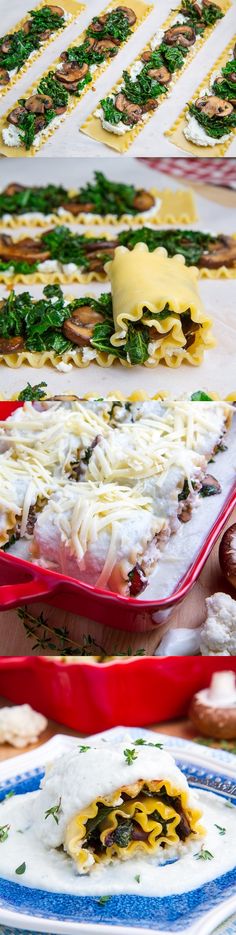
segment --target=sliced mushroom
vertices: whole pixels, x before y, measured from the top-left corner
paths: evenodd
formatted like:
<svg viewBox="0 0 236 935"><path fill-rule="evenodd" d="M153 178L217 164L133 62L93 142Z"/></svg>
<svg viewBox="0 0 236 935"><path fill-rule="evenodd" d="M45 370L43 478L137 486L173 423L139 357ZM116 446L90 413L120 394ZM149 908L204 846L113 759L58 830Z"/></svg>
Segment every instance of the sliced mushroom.
<svg viewBox="0 0 236 935"><path fill-rule="evenodd" d="M0 47L0 53L7 54L11 49L11 40L10 38L5 41L4 41Z"/></svg>
<svg viewBox="0 0 236 935"><path fill-rule="evenodd" d="M10 76L7 70L2 67L0 67L0 85L5 86L3 85L7 85L10 80Z"/></svg>
<svg viewBox="0 0 236 935"><path fill-rule="evenodd" d="M149 70L148 71L148 76L156 80L161 84L168 84L171 80L172 77L171 74L165 66L160 66L162 67L156 68L154 67Z"/></svg>
<svg viewBox="0 0 236 935"><path fill-rule="evenodd" d="M199 261L199 266L217 270L220 266L233 267L236 263L236 242L233 238L222 235L219 239L212 244L209 245L207 252L203 254Z"/></svg>
<svg viewBox="0 0 236 935"><path fill-rule="evenodd" d="M0 235L0 257L7 260L16 259L25 259L30 264L32 264L38 260L42 262L50 258L50 251L46 251L40 243L30 238L24 238L15 242L9 237L5 235Z"/></svg>
<svg viewBox="0 0 236 935"><path fill-rule="evenodd" d="M57 6L51 5L46 4L46 8L50 10L51 13L61 17L64 17L64 11L61 7Z"/></svg>
<svg viewBox="0 0 236 935"><path fill-rule="evenodd" d="M191 27L183 24L179 24L172 27L164 33L164 42L170 45L188 47L195 43L196 39L196 35L195 30Z"/></svg>
<svg viewBox="0 0 236 935"><path fill-rule="evenodd" d="M201 17L202 12L201 8L199 4L193 0L192 5L193 11L194 11ZM182 15L189 16L189 11L186 9L181 9L181 11ZM212 2L212 0L211 0L211 4Z"/></svg>
<svg viewBox="0 0 236 935"><path fill-rule="evenodd" d="M100 323L104 320L102 315L94 310L90 305L85 305L74 309L72 313L71 317L78 325L82 324L83 325L89 325L94 327L96 323Z"/></svg>
<svg viewBox="0 0 236 935"><path fill-rule="evenodd" d="M200 491L201 495L208 496L221 493L222 488L219 482L213 475L207 474L206 474L201 484L201 488Z"/></svg>
<svg viewBox="0 0 236 935"><path fill-rule="evenodd" d="M49 29L42 32L40 32L39 37L40 41L44 41L48 40L51 36L51 32L53 32Z"/></svg>
<svg viewBox="0 0 236 935"><path fill-rule="evenodd" d="M69 202L67 203L63 203L62 206L64 210L69 212L75 216L77 216L81 213L92 213L94 209L94 204L89 202L84 204L83 203L75 202Z"/></svg>
<svg viewBox="0 0 236 935"><path fill-rule="evenodd" d="M80 81L88 72L88 64L85 63L80 66L75 63L65 63L62 69L56 72L56 78L63 83L67 84L68 83L76 83Z"/></svg>
<svg viewBox="0 0 236 935"><path fill-rule="evenodd" d="M17 337L0 338L0 354L8 354L21 351L24 347L24 339L20 336L15 336Z"/></svg>
<svg viewBox="0 0 236 935"><path fill-rule="evenodd" d="M59 80L65 89L70 93L71 92L77 92L78 90L78 81L71 82L63 80L63 76L59 79L59 74L60 73L56 74L57 80Z"/></svg>
<svg viewBox="0 0 236 935"><path fill-rule="evenodd" d="M25 106L27 111L31 113L40 114L44 114L45 111L53 107L53 101L51 97L47 95L41 94L36 94L29 97L26 102Z"/></svg>
<svg viewBox="0 0 236 935"><path fill-rule="evenodd" d="M118 11L123 13L127 19L130 25L133 25L136 21L137 18L136 15L132 9L124 6L119 6L115 8L115 11L119 12Z"/></svg>
<svg viewBox="0 0 236 935"><path fill-rule="evenodd" d="M225 101L221 98L214 95L208 96L203 96L199 98L195 101L195 105L199 111L203 112L206 116L213 117L225 117L230 115L233 111L233 107L231 103L227 101Z"/></svg>
<svg viewBox="0 0 236 935"><path fill-rule="evenodd" d="M143 106L142 104L142 113L144 114L154 110L158 108L158 99L152 98L154 99L149 98Z"/></svg>
<svg viewBox="0 0 236 935"><path fill-rule="evenodd" d="M131 118L131 123L137 123L142 116L143 111L141 106L133 103L129 101L122 92L116 96L115 100L115 104L116 108L119 112L124 114Z"/></svg>
<svg viewBox="0 0 236 935"><path fill-rule="evenodd" d="M23 117L27 115L27 111L25 107L21 106L19 106L15 108L10 113L7 118L7 121L11 124L18 126L20 121Z"/></svg>
<svg viewBox="0 0 236 935"><path fill-rule="evenodd" d="M145 62L145 63L150 61L152 58L153 53L150 51L145 51L141 56L141 61Z"/></svg>
<svg viewBox="0 0 236 935"><path fill-rule="evenodd" d="M102 322L103 318L99 314L97 318L97 313L93 313L93 309L88 312L89 307L85 306L85 307L74 311L72 317L64 321L62 331L66 338L76 344L82 347L90 345L90 342L93 335L94 327L98 320ZM81 316L83 317L83 311L85 318L90 318L90 322L83 323ZM96 315L96 320L91 320L93 315Z"/></svg>
<svg viewBox="0 0 236 935"><path fill-rule="evenodd" d="M32 20L27 20L25 24L22 27L22 29L25 35L28 35L30 33L32 25Z"/></svg>
<svg viewBox="0 0 236 935"><path fill-rule="evenodd" d="M37 115L39 116L35 116L34 128L37 134L39 132L46 126L46 121L44 116L42 115Z"/></svg>
<svg viewBox="0 0 236 935"><path fill-rule="evenodd" d="M91 28L93 32L97 33L102 32L105 24L107 20L108 15L106 14L102 15L104 16L100 16L96 18L96 21L92 21Z"/></svg>
<svg viewBox="0 0 236 935"><path fill-rule="evenodd" d="M25 190L26 187L17 183L10 183L4 190L3 194L4 194L10 197L15 195L17 193Z"/></svg>
<svg viewBox="0 0 236 935"><path fill-rule="evenodd" d="M135 196L133 203L133 207L136 209L140 211L146 211L153 207L155 203L155 199L150 193L145 191L145 190L140 189Z"/></svg>
<svg viewBox="0 0 236 935"><path fill-rule="evenodd" d="M85 243L86 254L95 253L108 252L108 250L114 250L118 245L118 240L102 240L100 238L94 241L88 241L88 244Z"/></svg>
<svg viewBox="0 0 236 935"><path fill-rule="evenodd" d="M108 55L114 50L115 50L119 41L116 40L108 37L103 39L96 41L94 47L94 51L98 53L104 53Z"/></svg>

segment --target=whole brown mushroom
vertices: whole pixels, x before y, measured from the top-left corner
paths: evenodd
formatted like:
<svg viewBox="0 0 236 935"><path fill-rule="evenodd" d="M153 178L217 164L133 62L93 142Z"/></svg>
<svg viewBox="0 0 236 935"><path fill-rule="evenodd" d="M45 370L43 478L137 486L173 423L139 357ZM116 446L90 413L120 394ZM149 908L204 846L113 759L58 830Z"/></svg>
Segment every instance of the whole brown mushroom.
<svg viewBox="0 0 236 935"><path fill-rule="evenodd" d="M209 688L198 692L193 697L189 711L189 716L199 734L210 738L219 739L232 740L236 738L236 690L235 673L227 671L214 672L214 674Z"/></svg>
<svg viewBox="0 0 236 935"><path fill-rule="evenodd" d="M231 585L236 589L236 523L234 523L226 530L222 538L219 549L219 556L220 566L223 574Z"/></svg>

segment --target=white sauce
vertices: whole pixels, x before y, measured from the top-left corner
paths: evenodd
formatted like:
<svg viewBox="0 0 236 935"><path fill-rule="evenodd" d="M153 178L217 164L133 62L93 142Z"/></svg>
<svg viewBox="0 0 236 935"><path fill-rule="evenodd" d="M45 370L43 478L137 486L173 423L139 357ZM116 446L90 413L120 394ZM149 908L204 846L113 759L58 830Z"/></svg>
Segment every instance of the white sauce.
<svg viewBox="0 0 236 935"><path fill-rule="evenodd" d="M171 864L161 865L157 857L133 858L129 861L94 868L91 875L78 876L72 861L64 852L45 848L43 841L37 839L32 826L32 813L39 796L38 792L11 798L0 805L1 825L10 824L9 838L0 845L0 875L21 885L58 892L71 893L77 895L111 895L117 893L133 893L137 895L158 896L172 895L194 889L234 868L235 862L236 808L227 809L227 800L209 792L199 791L199 803L204 813L204 823L207 828L207 834L204 840L204 847L214 855L212 860L197 860L194 855L199 853L202 844L198 841L185 848L179 845L181 856ZM23 876L15 876L15 870L24 860L26 864L26 870ZM226 829L226 833L220 836L216 824ZM140 873L140 884L134 877Z"/></svg>

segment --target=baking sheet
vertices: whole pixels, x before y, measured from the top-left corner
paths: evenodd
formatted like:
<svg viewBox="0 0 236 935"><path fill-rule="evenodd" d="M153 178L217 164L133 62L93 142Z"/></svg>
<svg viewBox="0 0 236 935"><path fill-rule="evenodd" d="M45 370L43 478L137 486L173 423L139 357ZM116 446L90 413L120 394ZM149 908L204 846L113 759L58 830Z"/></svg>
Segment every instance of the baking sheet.
<svg viewBox="0 0 236 935"><path fill-rule="evenodd" d="M120 77L122 72L133 60L148 40L165 20L169 12L179 6L179 0L153 0L154 10L112 62L106 71L81 101L78 107L39 151L35 158L45 156L106 156L117 157L117 153L79 133L79 129L101 98L108 94L111 88ZM213 29L211 35L186 69L182 77L178 79L169 98L160 108L139 135L130 148L130 155L165 156L185 154L184 150L180 150L164 136L164 132L171 126L182 108L190 99L204 75L222 52L234 33L235 7L235 0L232 0L232 8L226 15ZM34 81L38 79L65 47L69 45L87 26L91 18L103 10L105 0L88 0L86 9L79 18L79 25L73 24L68 28L66 37L58 37L50 48L32 66L28 72L0 103L0 116L5 113ZM15 16L14 7L5 0L1 0L0 7L5 31L14 25ZM17 0L17 14L19 18L25 14L28 8L28 0ZM236 138L229 148L226 158L236 154ZM37 7L37 0L32 0L31 8Z"/></svg>
<svg viewBox="0 0 236 935"><path fill-rule="evenodd" d="M93 392L99 396L115 391L128 395L137 389L143 389L152 396L160 389L176 395L201 388L216 392L223 397L236 389L235 358L236 327L235 320L235 280L206 280L199 283L200 292L214 323L214 334L217 340L216 348L206 352L202 365L197 368L186 365L174 370L161 365L154 369L135 367L129 370L116 363L110 368L101 368L93 364L82 370L75 368L66 373L62 373L48 366L36 370L28 366L13 370L4 366L0 367L0 394L7 399L18 393L28 381L32 384L45 380L51 393L76 393L80 395ZM30 162L30 184L64 183L76 187L91 179L98 164L96 159L80 159L78 164L73 158L69 160L59 159L53 162L43 160ZM182 186L179 181L152 170L141 161L125 157L124 161L107 158L102 161L102 170L110 179L129 182L141 187L171 188L174 192ZM190 228L235 233L235 210L213 203L196 194L198 221ZM1 187L6 186L10 181L29 182L29 161L3 160L1 167ZM71 285L63 287L64 293L77 296L96 295L109 289L109 284L92 284L88 286ZM30 286L30 293L38 299L42 294L42 286ZM6 286L0 285L0 298L6 295ZM73 225L73 230L84 232L83 225ZM27 286L20 285L15 288L19 292L27 290ZM112 233L119 229L127 225L117 224ZM104 224L104 230L110 231L108 225ZM22 231L18 227L17 236ZM26 235L25 227L22 233Z"/></svg>

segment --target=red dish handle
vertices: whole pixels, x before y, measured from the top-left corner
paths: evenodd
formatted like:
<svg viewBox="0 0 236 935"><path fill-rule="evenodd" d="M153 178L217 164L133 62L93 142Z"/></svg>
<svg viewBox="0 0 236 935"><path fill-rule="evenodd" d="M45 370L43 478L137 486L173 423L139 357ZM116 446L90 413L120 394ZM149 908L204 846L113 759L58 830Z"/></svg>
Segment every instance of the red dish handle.
<svg viewBox="0 0 236 935"><path fill-rule="evenodd" d="M42 581L38 578L32 579L27 582L4 585L0 586L0 610L3 611L16 607L23 601L26 603L49 596L49 592L55 589L49 587L48 580Z"/></svg>

